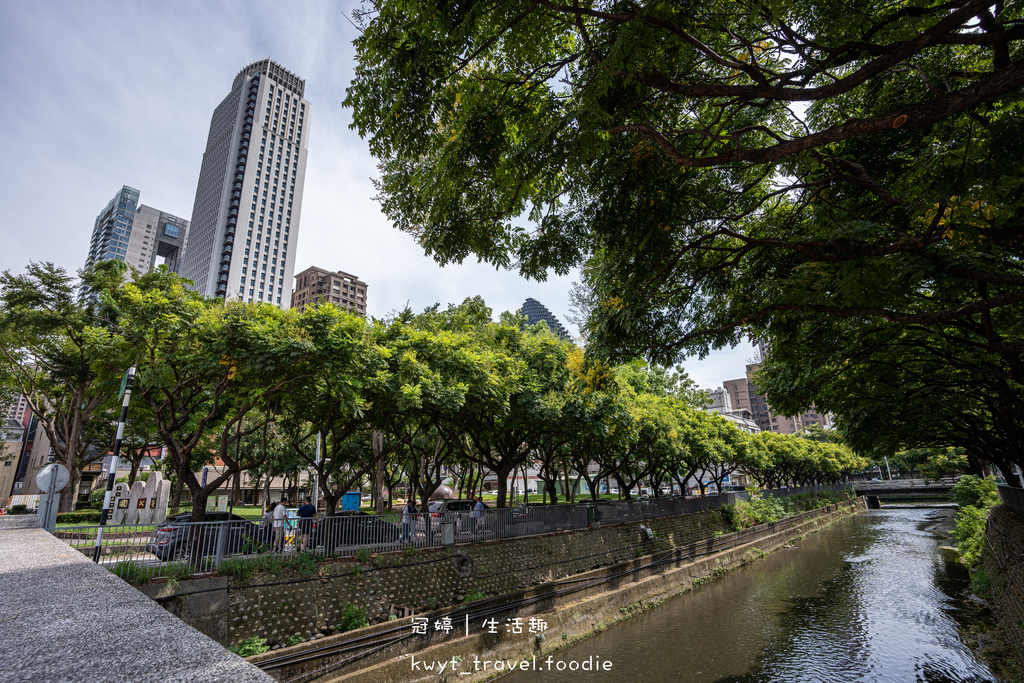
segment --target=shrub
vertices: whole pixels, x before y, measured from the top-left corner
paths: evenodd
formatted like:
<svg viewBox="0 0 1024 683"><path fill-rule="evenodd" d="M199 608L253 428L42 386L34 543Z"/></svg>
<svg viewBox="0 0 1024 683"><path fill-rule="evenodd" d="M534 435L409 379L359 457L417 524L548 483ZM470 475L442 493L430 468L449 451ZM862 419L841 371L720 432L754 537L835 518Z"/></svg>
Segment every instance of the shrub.
<svg viewBox="0 0 1024 683"><path fill-rule="evenodd" d="M337 625L336 630L344 632L364 627L368 625L367 613L364 607L349 603L344 608L341 623Z"/></svg>
<svg viewBox="0 0 1024 683"><path fill-rule="evenodd" d="M243 640L228 649L242 657L248 657L264 653L271 650L265 638L252 637Z"/></svg>
<svg viewBox="0 0 1024 683"><path fill-rule="evenodd" d="M786 503L769 495L766 499L754 498L748 501L737 501L731 514L731 520L727 519L735 530L739 530L760 524L777 522L788 515Z"/></svg>
<svg viewBox="0 0 1024 683"><path fill-rule="evenodd" d="M9 514L14 515L19 515L30 514L26 504L12 505L9 510Z"/></svg>
<svg viewBox="0 0 1024 683"><path fill-rule="evenodd" d="M356 558L359 563L364 565L370 563L372 557L371 552L369 548L359 548L356 554Z"/></svg>
<svg viewBox="0 0 1024 683"><path fill-rule="evenodd" d="M308 577L315 575L317 571L317 565L316 560L312 554L308 553L300 553L285 561L286 567L301 574L302 575Z"/></svg>
<svg viewBox="0 0 1024 683"><path fill-rule="evenodd" d="M233 577L237 586L246 586L255 575L263 573L277 573L287 570L295 571L304 576L313 576L317 570L317 564L315 558L310 554L304 552L290 558L284 558L271 554L263 554L252 558L232 557L224 559L217 571L219 575Z"/></svg>
<svg viewBox="0 0 1024 683"><path fill-rule="evenodd" d="M977 596L988 597L991 590L991 582L990 578L983 568L978 568L971 573L971 586L972 590Z"/></svg>
<svg viewBox="0 0 1024 683"><path fill-rule="evenodd" d="M960 508L956 515L953 532L963 562L969 566L973 566L980 559L980 555L984 545L984 537L989 509L971 506L965 506Z"/></svg>
<svg viewBox="0 0 1024 683"><path fill-rule="evenodd" d="M738 521L738 517L736 505L732 504L727 504L720 507L719 510L724 522L728 528L735 530L739 530Z"/></svg>
<svg viewBox="0 0 1024 683"><path fill-rule="evenodd" d="M75 524L92 523L99 524L101 516L101 510L96 510L89 509L85 510L78 510L73 512L57 513L57 524Z"/></svg>
<svg viewBox="0 0 1024 683"><path fill-rule="evenodd" d="M163 572L169 583L174 583L192 578L193 569L188 563L181 562L166 564Z"/></svg>
<svg viewBox="0 0 1024 683"><path fill-rule="evenodd" d="M242 586L247 585L253 576L259 573L274 573L283 570L283 562L275 555L266 554L251 558L227 558L222 561L217 573L224 576L229 576L235 579L236 585Z"/></svg>
<svg viewBox="0 0 1024 683"><path fill-rule="evenodd" d="M968 507L981 508L985 509L998 504L997 486L994 477L983 478L972 475L964 475L952 489L953 499L961 508Z"/></svg>

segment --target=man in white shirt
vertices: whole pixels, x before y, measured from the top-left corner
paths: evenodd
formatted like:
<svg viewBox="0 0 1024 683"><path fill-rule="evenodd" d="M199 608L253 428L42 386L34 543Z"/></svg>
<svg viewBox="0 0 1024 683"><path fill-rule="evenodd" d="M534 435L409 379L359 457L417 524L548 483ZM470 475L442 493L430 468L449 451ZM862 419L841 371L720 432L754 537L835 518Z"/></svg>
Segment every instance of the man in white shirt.
<svg viewBox="0 0 1024 683"><path fill-rule="evenodd" d="M273 511L274 552L283 552L284 544L284 523L288 513L283 500L278 502Z"/></svg>

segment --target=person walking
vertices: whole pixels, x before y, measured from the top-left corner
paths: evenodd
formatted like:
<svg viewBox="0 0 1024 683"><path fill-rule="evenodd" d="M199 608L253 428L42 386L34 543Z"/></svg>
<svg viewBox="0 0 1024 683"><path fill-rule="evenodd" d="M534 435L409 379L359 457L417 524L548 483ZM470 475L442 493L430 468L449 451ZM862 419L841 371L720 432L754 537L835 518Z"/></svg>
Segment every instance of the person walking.
<svg viewBox="0 0 1024 683"><path fill-rule="evenodd" d="M414 516L417 512L413 500L407 500L401 511L401 519L403 532L399 540L400 543L405 542L412 542L413 538L412 533L412 528Z"/></svg>
<svg viewBox="0 0 1024 683"><path fill-rule="evenodd" d="M477 495L475 498L475 502L472 513L473 521L473 533L478 535L483 529L483 517L484 505L481 496Z"/></svg>
<svg viewBox="0 0 1024 683"><path fill-rule="evenodd" d="M287 515L287 510L282 499L274 508L273 513L274 552L283 552L285 536L285 522Z"/></svg>
<svg viewBox="0 0 1024 683"><path fill-rule="evenodd" d="M309 538L311 532L313 521L317 513L316 508L312 505L312 501L310 497L304 497L304 505L300 506L297 512L299 519L299 530L301 542L300 546L300 550L308 550Z"/></svg>
<svg viewBox="0 0 1024 683"><path fill-rule="evenodd" d="M265 547L271 547L273 538L272 532L274 501L269 501L266 505L259 524L259 543L261 550Z"/></svg>

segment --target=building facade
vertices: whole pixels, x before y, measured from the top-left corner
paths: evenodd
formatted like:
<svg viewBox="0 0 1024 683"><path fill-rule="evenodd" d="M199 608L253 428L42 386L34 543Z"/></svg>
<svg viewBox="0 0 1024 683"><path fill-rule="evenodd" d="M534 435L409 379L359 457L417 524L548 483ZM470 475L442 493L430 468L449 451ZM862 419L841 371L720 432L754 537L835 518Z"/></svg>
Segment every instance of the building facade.
<svg viewBox="0 0 1024 683"><path fill-rule="evenodd" d="M318 301L328 302L357 315L366 317L367 284L359 280L357 276L340 271L331 272L321 268L311 267L295 276L295 286L291 299L291 306L301 311Z"/></svg>
<svg viewBox="0 0 1024 683"><path fill-rule="evenodd" d="M181 261L186 245L190 224L187 220L145 205L140 205L136 211L133 233L127 249L128 263L141 272L150 272L159 265L166 265L171 272L179 273Z"/></svg>
<svg viewBox="0 0 1024 683"><path fill-rule="evenodd" d="M772 411L765 397L758 392L753 378L760 366L758 363L746 365L746 377L732 380L726 380L722 385L729 394L734 410L748 410L761 431L767 431L784 434L801 432L814 425L824 428L832 427L830 415L818 413L813 409L798 415L786 416Z"/></svg>
<svg viewBox="0 0 1024 683"><path fill-rule="evenodd" d="M526 316L529 325L534 325L541 321L545 322L551 331L566 341L572 341L571 335L555 316L544 305L532 298L527 298L522 306L521 310L522 314Z"/></svg>
<svg viewBox="0 0 1024 683"><path fill-rule="evenodd" d="M728 413L733 410L732 400L729 392L723 386L715 389L706 389L709 398L704 410L711 412Z"/></svg>
<svg viewBox="0 0 1024 683"><path fill-rule="evenodd" d="M285 309L290 305L295 251L298 236L312 106L303 98L305 82L269 59L251 63L237 74L229 94L214 111L197 187L188 245L180 273L194 282L194 289L207 296L271 303Z"/></svg>
<svg viewBox="0 0 1024 683"><path fill-rule="evenodd" d="M23 394L19 394L6 409L4 417L9 420L14 420L19 423L24 424L28 417L27 413L29 409L27 398Z"/></svg>
<svg viewBox="0 0 1024 683"><path fill-rule="evenodd" d="M138 190L126 185L112 198L96 218L85 265L87 269L104 260L119 260L145 274L161 263L165 263L173 272L178 272L179 257L184 247L189 231L189 221L151 207L139 204L140 194ZM89 294L83 290L83 298Z"/></svg>

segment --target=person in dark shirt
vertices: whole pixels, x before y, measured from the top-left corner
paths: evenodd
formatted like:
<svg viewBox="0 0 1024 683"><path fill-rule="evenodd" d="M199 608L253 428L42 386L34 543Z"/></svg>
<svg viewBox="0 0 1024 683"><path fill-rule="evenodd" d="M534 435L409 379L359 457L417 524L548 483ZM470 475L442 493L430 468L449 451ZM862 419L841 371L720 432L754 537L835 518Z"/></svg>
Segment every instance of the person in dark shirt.
<svg viewBox="0 0 1024 683"><path fill-rule="evenodd" d="M306 497L304 500L304 505L300 506L297 512L299 519L299 530L301 538L301 546L300 550L306 550L309 542L309 537L312 527L312 523L317 514L316 509L311 503L311 497Z"/></svg>

